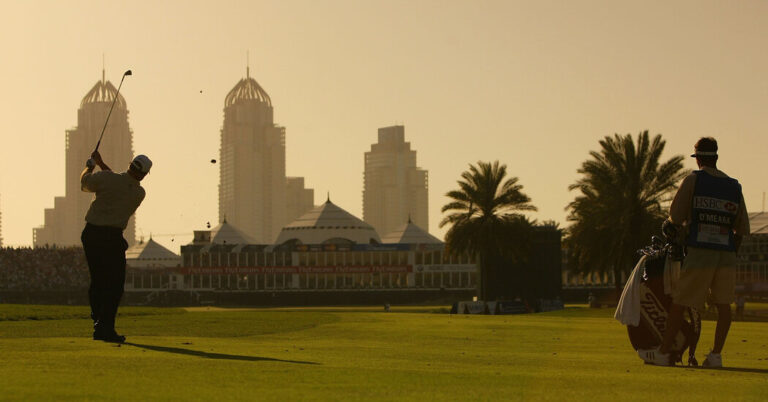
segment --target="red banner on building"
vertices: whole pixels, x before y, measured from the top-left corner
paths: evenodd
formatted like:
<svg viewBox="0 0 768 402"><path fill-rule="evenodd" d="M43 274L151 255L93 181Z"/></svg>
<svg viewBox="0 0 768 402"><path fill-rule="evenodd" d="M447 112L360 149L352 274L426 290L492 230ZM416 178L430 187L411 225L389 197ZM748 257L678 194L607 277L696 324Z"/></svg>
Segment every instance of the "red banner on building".
<svg viewBox="0 0 768 402"><path fill-rule="evenodd" d="M408 273L413 272L412 266L408 265L399 265L395 266L293 266L271 267L183 267L174 270L182 274L222 275L231 274L300 274L304 273L315 274L347 274L370 273Z"/></svg>

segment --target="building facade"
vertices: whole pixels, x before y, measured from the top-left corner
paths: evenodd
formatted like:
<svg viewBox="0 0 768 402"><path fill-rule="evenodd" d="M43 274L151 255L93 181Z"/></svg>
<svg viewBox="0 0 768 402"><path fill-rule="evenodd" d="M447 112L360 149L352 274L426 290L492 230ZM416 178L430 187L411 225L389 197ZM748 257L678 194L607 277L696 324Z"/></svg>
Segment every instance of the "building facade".
<svg viewBox="0 0 768 402"><path fill-rule="evenodd" d="M219 222L228 221L258 243L272 243L282 228L292 218L287 208L289 182L293 197L297 193L303 196L303 178L301 188L296 191L298 181L289 181L286 175L285 148L285 128L275 125L273 119L273 107L269 96L247 71L246 78L240 80L225 98L224 120L221 132L219 202ZM290 213L298 215L306 211L296 212L297 206ZM305 199L300 200L302 207Z"/></svg>
<svg viewBox="0 0 768 402"><path fill-rule="evenodd" d="M474 294L478 278L478 268L475 260L467 255L451 255L443 243L411 223L391 238L397 242L383 245L373 227L328 200L284 227L275 244L252 244L232 225L225 223L214 229L195 231L194 241L181 247L181 263L177 268L129 270L126 285L128 293L180 291L195 295L193 302L226 302L303 304L366 303L385 300L395 302L434 300L443 297L470 297Z"/></svg>
<svg viewBox="0 0 768 402"><path fill-rule="evenodd" d="M768 292L768 213L764 212L759 212L755 213L749 213L750 226L751 234L745 237L740 247L738 255L737 278L737 290L752 293L756 291L763 292Z"/></svg>
<svg viewBox="0 0 768 402"><path fill-rule="evenodd" d="M128 110L124 97L117 94L117 90L110 81L106 80L103 72L102 80L98 81L82 100L78 112L77 127L66 131L65 138L65 196L54 197L54 206L44 210L44 225L33 229L33 243L36 248L47 245L66 246L81 245L80 237L84 224L84 218L94 194L80 191L80 175L98 140L115 96L118 96L104 133L104 138L99 149L104 161L116 171L123 171L127 169L133 157L132 132L128 123ZM135 217L131 217L123 235L131 246L135 241Z"/></svg>
<svg viewBox="0 0 768 402"><path fill-rule="evenodd" d="M428 230L429 226L428 215L428 172L417 167L416 152L404 138L404 126L392 126L378 129L378 143L372 145L370 151L365 153L365 160L363 200L363 220L373 226L378 233L387 234L397 230L410 220L419 227Z"/></svg>
<svg viewBox="0 0 768 402"><path fill-rule="evenodd" d="M266 246L252 245L221 245L213 247L189 246L182 247L183 262L177 272L184 275L183 289L208 290L270 291L277 290L352 290L395 289L451 289L474 290L477 280L477 266L472 258L450 255L442 245L423 247L411 245L352 245L348 247L340 247L333 245L300 245L292 250L270 251Z"/></svg>

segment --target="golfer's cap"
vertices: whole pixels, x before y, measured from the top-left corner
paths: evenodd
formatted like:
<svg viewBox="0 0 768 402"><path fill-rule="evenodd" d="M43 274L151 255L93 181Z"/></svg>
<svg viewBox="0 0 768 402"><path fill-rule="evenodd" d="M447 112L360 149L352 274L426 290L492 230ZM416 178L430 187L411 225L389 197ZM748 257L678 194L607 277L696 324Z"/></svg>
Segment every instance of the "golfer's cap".
<svg viewBox="0 0 768 402"><path fill-rule="evenodd" d="M152 166L152 162L147 156L142 154L135 157L131 163L131 167L132 167L140 172L145 174L149 173L150 169Z"/></svg>
<svg viewBox="0 0 768 402"><path fill-rule="evenodd" d="M710 157L717 156L718 147L717 142L714 138L708 137L703 137L697 141L694 148L695 152L690 157Z"/></svg>

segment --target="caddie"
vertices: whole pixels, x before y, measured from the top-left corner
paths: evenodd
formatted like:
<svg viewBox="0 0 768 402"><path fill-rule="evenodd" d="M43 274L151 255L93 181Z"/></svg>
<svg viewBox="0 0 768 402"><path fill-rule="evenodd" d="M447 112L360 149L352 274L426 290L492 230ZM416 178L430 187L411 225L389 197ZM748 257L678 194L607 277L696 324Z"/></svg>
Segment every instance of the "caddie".
<svg viewBox="0 0 768 402"><path fill-rule="evenodd" d="M95 196L85 217L86 224L81 236L90 274L89 298L94 325L93 340L122 343L126 338L115 331L115 319L124 288L126 265L125 252L128 245L122 234L129 220L145 197L145 191L139 183L149 172L152 165L151 160L144 155L139 155L134 158L126 172L114 173L103 161L98 151L94 151L81 175L81 189L85 192L94 192ZM94 174L94 169L97 164L102 170Z"/></svg>
<svg viewBox="0 0 768 402"><path fill-rule="evenodd" d="M671 365L669 350L681 325L684 307L692 307L702 311L709 292L718 312L713 348L702 364L706 367L723 367L721 354L731 323L731 312L730 305L735 299L736 254L744 236L750 234L749 221L741 187L737 180L717 169L718 147L716 140L710 137L703 137L696 142L694 154L699 170L694 171L683 180L670 206L670 215L664 225L682 226L687 253L680 272L680 276L672 293L672 301L666 323L662 345L656 350L638 350L639 355L648 363L660 365Z"/></svg>

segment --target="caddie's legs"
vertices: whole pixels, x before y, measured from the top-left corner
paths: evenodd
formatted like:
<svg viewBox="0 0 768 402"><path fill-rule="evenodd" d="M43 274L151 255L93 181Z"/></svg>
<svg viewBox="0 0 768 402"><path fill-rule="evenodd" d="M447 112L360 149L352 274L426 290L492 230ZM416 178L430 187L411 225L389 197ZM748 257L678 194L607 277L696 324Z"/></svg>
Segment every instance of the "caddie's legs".
<svg viewBox="0 0 768 402"><path fill-rule="evenodd" d="M718 311L718 318L716 327L714 344L712 352L716 354L720 354L726 340L732 320L730 304L735 300L735 293L736 271L737 262L736 253L730 252L722 252L720 255L719 266L715 273L711 286L711 290L714 303Z"/></svg>
<svg viewBox="0 0 768 402"><path fill-rule="evenodd" d="M668 313L662 344L659 350L662 353L669 353L675 338L675 337L680 330L682 323L684 306L672 302L670 306L669 315Z"/></svg>
<svg viewBox="0 0 768 402"><path fill-rule="evenodd" d="M718 318L715 333L714 346L712 350L713 353L720 354L722 350L728 334L732 319L731 314L731 309L729 304L716 304L718 312Z"/></svg>
<svg viewBox="0 0 768 402"><path fill-rule="evenodd" d="M718 251L692 247L688 247L688 253L681 267L680 276L672 293L673 302L671 303L663 340L660 350L663 353L668 353L674 344L675 339L682 325L683 313L685 307L700 309L704 306L710 285L713 280L718 262Z"/></svg>

